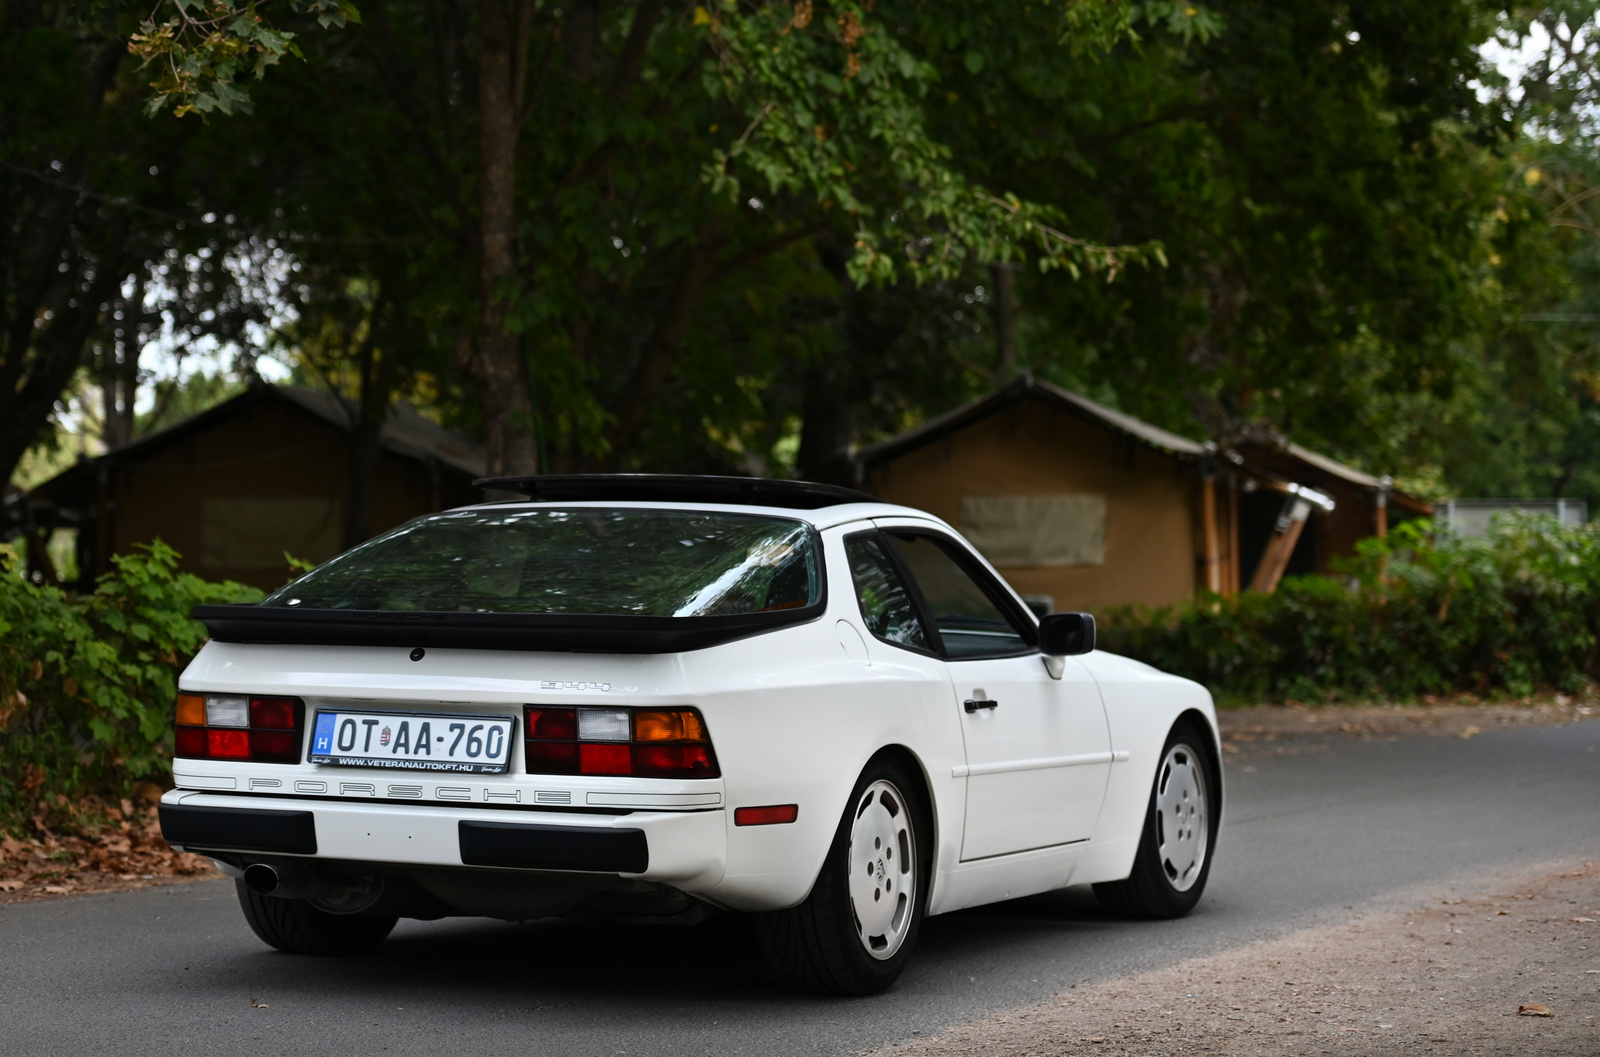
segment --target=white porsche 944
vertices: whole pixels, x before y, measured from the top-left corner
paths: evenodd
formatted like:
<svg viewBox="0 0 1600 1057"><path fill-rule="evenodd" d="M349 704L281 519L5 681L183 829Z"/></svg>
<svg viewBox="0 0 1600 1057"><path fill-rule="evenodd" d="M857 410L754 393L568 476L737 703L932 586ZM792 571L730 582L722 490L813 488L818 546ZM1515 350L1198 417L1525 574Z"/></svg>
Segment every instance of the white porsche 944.
<svg viewBox="0 0 1600 1057"><path fill-rule="evenodd" d="M265 943L291 953L346 954L379 944L399 919L475 914L517 921L578 911L692 919L714 908L750 914L775 971L800 987L857 995L887 988L905 968L925 916L1085 883L1119 914L1172 918L1192 909L1206 884L1223 804L1215 711L1204 687L1094 648L1094 618L1077 612L1036 617L975 550L942 520L840 487L740 478L604 475L499 480L489 486L529 497L425 515L329 561L256 605L199 607L212 638L180 677L174 783L159 807L164 836L174 847L211 856L234 878L246 921Z"/></svg>

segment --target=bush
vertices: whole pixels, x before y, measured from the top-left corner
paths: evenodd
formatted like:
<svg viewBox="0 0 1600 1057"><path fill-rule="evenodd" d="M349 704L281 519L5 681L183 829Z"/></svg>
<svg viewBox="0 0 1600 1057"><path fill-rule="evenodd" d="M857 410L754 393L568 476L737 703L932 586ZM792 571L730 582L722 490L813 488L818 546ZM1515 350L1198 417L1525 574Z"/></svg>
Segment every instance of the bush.
<svg viewBox="0 0 1600 1057"><path fill-rule="evenodd" d="M53 587L35 585L21 575L15 553L0 546L0 830L14 832L31 820L42 829L49 818L71 817L74 803L88 795L124 797L141 781L169 787L173 737L172 712L178 674L205 640L205 629L188 616L195 604L258 600L262 592L238 583L211 583L177 570L177 553L160 540L129 555L113 558L115 570L100 577L93 593L75 597Z"/></svg>
<svg viewBox="0 0 1600 1057"><path fill-rule="evenodd" d="M1230 599L1208 594L1184 605L1157 610L1120 608L1105 615L1105 647L1207 684L1222 699L1262 701L1402 698L1461 691L1522 696L1542 687L1575 692L1600 674L1600 525L1563 530L1547 519L1514 516L1498 519L1487 537L1431 540L1418 523L1402 524L1387 540L1365 540L1354 559L1339 564L1337 576L1287 578L1273 595L1246 592Z"/></svg>

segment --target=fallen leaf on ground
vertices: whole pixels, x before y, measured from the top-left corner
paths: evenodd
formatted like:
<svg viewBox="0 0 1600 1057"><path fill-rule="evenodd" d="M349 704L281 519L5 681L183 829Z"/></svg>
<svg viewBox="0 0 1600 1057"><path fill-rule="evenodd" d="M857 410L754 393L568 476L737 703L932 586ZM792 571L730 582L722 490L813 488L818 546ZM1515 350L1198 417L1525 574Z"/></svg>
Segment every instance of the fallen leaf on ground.
<svg viewBox="0 0 1600 1057"><path fill-rule="evenodd" d="M47 885L42 888L42 891L52 894L66 894L72 892L69 887L57 885Z"/></svg>
<svg viewBox="0 0 1600 1057"><path fill-rule="evenodd" d="M0 891L7 892L16 891L21 889L25 886L25 882L17 880L0 882Z"/></svg>
<svg viewBox="0 0 1600 1057"><path fill-rule="evenodd" d="M1481 732L1481 728L1475 725L1467 727L1456 736L1461 739L1468 739Z"/></svg>
<svg viewBox="0 0 1600 1057"><path fill-rule="evenodd" d="M265 1009L270 1008L268 1004L263 1002L259 1002L255 997L251 997L250 1002L252 1008Z"/></svg>
<svg viewBox="0 0 1600 1057"><path fill-rule="evenodd" d="M1519 1006L1517 1014L1524 1016L1549 1017L1553 1017L1553 1011L1548 1007L1539 1003L1532 1003Z"/></svg>
<svg viewBox="0 0 1600 1057"><path fill-rule="evenodd" d="M1597 919L1586 917L1576 917L1571 920L1577 923L1594 923Z"/></svg>

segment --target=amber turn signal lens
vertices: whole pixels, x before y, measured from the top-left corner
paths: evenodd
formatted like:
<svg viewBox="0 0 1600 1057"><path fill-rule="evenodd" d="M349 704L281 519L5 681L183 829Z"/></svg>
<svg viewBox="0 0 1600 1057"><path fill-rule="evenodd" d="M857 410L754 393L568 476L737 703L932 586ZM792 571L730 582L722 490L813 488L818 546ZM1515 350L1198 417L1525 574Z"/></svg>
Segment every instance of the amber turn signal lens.
<svg viewBox="0 0 1600 1057"><path fill-rule="evenodd" d="M206 712L204 699L202 695L186 694L180 693L177 697L177 712L176 721L179 726L204 726L206 722Z"/></svg>
<svg viewBox="0 0 1600 1057"><path fill-rule="evenodd" d="M685 710L636 711L634 718L635 728L635 740L641 742L664 741L707 741L702 721L696 712Z"/></svg>

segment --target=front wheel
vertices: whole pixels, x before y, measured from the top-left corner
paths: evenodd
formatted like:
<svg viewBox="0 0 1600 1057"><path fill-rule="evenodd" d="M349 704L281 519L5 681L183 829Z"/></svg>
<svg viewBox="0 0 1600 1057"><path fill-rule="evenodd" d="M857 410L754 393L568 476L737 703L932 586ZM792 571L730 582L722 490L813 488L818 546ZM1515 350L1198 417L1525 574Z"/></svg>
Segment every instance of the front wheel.
<svg viewBox="0 0 1600 1057"><path fill-rule="evenodd" d="M307 900L272 897L253 892L241 881L236 881L238 898L247 923L262 941L278 950L290 953L335 956L359 954L375 947L385 939L398 921L392 916L338 915L318 909Z"/></svg>
<svg viewBox="0 0 1600 1057"><path fill-rule="evenodd" d="M1125 880L1094 885L1096 896L1107 909L1127 916L1147 918L1175 918L1185 915L1198 903L1208 878L1220 809L1219 783L1211 758L1203 749L1203 733L1193 722L1177 723L1164 746L1132 872Z"/></svg>
<svg viewBox="0 0 1600 1057"><path fill-rule="evenodd" d="M932 828L919 783L897 761L880 759L869 766L858 781L811 895L797 907L760 916L757 930L765 956L779 975L794 986L834 994L863 995L881 992L893 984L908 963L924 913L931 858L927 841Z"/></svg>

